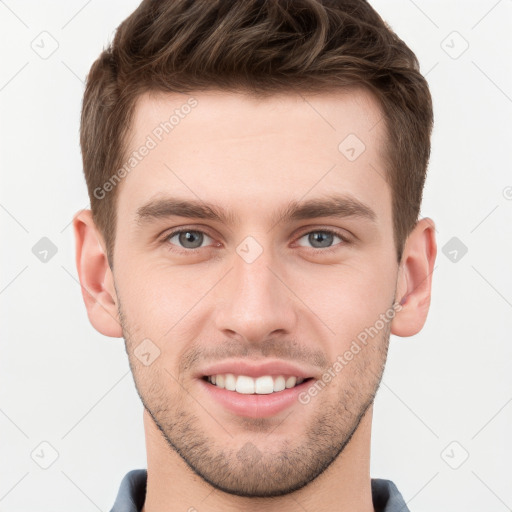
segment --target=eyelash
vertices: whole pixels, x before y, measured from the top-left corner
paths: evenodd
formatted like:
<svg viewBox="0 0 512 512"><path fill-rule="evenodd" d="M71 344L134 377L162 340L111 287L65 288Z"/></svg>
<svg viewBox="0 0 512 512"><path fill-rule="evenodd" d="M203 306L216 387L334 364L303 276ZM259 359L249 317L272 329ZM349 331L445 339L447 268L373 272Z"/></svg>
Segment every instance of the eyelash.
<svg viewBox="0 0 512 512"><path fill-rule="evenodd" d="M180 254L194 254L200 250L207 248L205 247L201 247L193 249L187 249L179 247L169 243L169 240L175 236L175 235L187 232L200 233L212 238L213 238L204 231L197 229L182 228L165 235L162 240L162 243L167 244L170 251ZM324 233L338 237L344 242L340 245L347 245L351 243L348 237L339 231L330 229L314 229L316 230L307 231L299 235L296 240L299 240L305 236L312 233ZM338 250L339 243L330 247L324 248L318 248L310 247L309 249L315 252L330 253Z"/></svg>

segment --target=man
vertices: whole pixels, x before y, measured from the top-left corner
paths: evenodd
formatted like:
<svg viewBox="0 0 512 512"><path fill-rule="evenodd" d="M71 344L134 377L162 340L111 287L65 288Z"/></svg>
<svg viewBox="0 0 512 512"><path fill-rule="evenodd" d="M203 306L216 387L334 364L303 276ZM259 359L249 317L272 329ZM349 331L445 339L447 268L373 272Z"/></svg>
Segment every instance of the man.
<svg viewBox="0 0 512 512"><path fill-rule="evenodd" d="M429 309L432 273L437 250L432 219L418 218L429 155L433 114L430 94L414 55L364 0L278 0L256 1L169 0L145 2L119 26L114 41L92 66L85 91L81 127L81 146L91 206L74 217L78 271L90 322L104 336L123 337L138 393L143 403L148 469L131 471L123 480L113 511L325 511L356 512L408 510L393 482L369 477L372 404L382 376L390 335L411 336L422 330Z"/></svg>

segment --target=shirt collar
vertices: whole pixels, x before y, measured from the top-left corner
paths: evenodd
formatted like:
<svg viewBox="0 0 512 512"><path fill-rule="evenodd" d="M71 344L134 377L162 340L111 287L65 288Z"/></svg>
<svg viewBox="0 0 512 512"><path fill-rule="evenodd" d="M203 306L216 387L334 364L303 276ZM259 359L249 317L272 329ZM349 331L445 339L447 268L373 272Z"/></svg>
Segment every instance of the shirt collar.
<svg viewBox="0 0 512 512"><path fill-rule="evenodd" d="M146 492L147 470L143 469L131 470L126 474L121 483L118 494L111 512L141 512L144 503ZM372 496L375 512L410 512L408 508L396 486L392 481L383 479L371 479L371 486Z"/></svg>

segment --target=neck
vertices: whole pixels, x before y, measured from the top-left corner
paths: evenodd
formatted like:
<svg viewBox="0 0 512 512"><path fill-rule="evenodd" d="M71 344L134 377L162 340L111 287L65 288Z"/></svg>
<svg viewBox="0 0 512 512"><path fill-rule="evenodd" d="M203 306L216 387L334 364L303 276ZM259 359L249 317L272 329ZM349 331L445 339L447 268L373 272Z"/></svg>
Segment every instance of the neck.
<svg viewBox="0 0 512 512"><path fill-rule="evenodd" d="M144 409L144 422L146 438L148 472L146 499L142 512L169 512L179 510L194 512L212 512L220 510L227 512L243 510L247 512L292 512L298 509L311 510L318 512L374 512L371 493L371 481L369 471L372 405L361 421L348 444L334 462L318 477L303 488L284 496L269 498L249 498L232 495L216 489L193 472L180 456L168 444L149 414Z"/></svg>

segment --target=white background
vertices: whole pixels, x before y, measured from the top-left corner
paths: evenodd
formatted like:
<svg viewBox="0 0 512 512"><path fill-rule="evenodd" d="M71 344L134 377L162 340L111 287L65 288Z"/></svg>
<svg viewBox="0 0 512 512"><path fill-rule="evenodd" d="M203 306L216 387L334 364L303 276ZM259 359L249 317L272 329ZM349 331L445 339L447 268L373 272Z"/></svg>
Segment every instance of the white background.
<svg viewBox="0 0 512 512"><path fill-rule="evenodd" d="M121 21L138 5L138 1L0 1L1 64L0 69L0 221L1 231L0 272L1 342L0 365L0 511L109 511L122 478L129 469L146 467L141 405L129 371L123 340L104 337L93 329L87 318L77 279L71 218L76 211L89 205L82 169L78 137L80 108L86 73ZM372 476L394 480L412 511L501 512L512 508L511 455L512 385L510 332L512 325L512 174L511 169L512 121L512 1L373 0L375 8L417 55L434 97L435 125L431 160L421 214L435 219L439 252L434 273L431 311L423 331L411 338L392 337L387 369L376 401L372 448ZM30 47L45 30L59 43L56 51L44 60ZM31 249L44 236L57 246L57 254L43 264ZM469 249L456 263L443 253L443 247L455 236ZM45 471L31 457L32 450L52 457L45 440L58 452L58 459Z"/></svg>

